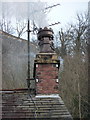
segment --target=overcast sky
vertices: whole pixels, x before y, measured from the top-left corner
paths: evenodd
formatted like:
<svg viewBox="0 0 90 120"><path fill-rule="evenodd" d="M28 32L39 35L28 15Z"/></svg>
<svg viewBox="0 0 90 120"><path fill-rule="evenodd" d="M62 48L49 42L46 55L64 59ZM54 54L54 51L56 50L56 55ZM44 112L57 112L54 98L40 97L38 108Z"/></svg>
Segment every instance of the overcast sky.
<svg viewBox="0 0 90 120"><path fill-rule="evenodd" d="M61 24L54 26L51 27L56 31L59 31L57 30L61 27L64 27L68 24L66 23L71 23L73 20L75 23L76 17L76 13L84 12L87 11L88 7L88 4L89 0L41 0L39 1L46 2L47 2L48 6L54 5L55 4L60 3L60 6L55 7L51 9L52 10L48 13L48 17L47 20L48 18L48 23L51 24L56 22L60 22ZM39 0L0 0L0 1L5 2L35 2Z"/></svg>
<svg viewBox="0 0 90 120"><path fill-rule="evenodd" d="M49 0L48 4L53 4L60 3L60 6L58 6L54 8L53 7L51 11L48 15L49 25L51 23L58 22L58 20L61 24L54 26L53 25L53 29L58 30L58 28L63 27L64 27L69 23L77 21L76 20L76 14L78 13L82 13L87 11L88 9L88 1L90 0L57 0L54 2L52 2Z"/></svg>
<svg viewBox="0 0 90 120"><path fill-rule="evenodd" d="M39 1L46 2L54 2L52 3L59 2L88 2L90 0L41 0ZM0 1L5 2L35 2L39 0L0 0Z"/></svg>

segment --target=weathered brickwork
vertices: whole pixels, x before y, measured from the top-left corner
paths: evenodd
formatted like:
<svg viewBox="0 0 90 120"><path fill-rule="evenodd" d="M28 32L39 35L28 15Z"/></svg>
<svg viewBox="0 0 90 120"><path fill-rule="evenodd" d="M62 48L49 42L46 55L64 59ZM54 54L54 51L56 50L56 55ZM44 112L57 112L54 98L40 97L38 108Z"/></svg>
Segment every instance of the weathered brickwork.
<svg viewBox="0 0 90 120"><path fill-rule="evenodd" d="M59 83L58 78L58 73L60 62L58 59L58 57L56 53L55 52L53 40L53 30L50 28L49 30L46 26L43 30L42 27L38 32L38 38L40 50L39 54L37 54L35 59L34 62L34 77L36 81L36 93L39 94L58 94L59 92L59 86L58 81Z"/></svg>
<svg viewBox="0 0 90 120"><path fill-rule="evenodd" d="M39 94L52 94L59 93L58 88L59 87L58 84L58 70L57 65L59 64L36 64L36 84L37 88L36 86L37 91L36 89L38 95Z"/></svg>

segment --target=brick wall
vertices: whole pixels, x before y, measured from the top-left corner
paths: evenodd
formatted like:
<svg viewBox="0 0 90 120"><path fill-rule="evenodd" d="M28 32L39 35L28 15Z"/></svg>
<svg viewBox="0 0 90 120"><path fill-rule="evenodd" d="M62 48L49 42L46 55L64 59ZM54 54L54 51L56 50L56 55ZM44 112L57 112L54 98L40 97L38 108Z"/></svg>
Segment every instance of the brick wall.
<svg viewBox="0 0 90 120"><path fill-rule="evenodd" d="M36 64L36 88L37 94L52 94L59 93L58 86L58 64Z"/></svg>

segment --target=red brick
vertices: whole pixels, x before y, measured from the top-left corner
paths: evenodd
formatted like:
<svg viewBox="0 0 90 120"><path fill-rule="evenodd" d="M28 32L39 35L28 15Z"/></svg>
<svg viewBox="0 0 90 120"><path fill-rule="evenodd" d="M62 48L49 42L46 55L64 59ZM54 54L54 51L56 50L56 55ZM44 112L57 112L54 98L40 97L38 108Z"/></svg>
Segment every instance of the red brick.
<svg viewBox="0 0 90 120"><path fill-rule="evenodd" d="M52 94L59 93L58 87L58 83L56 83L56 79L58 78L58 68L54 67L53 64L38 64L38 67L36 69L36 79L40 80L39 81L36 85L37 93L44 94L49 94L54 93Z"/></svg>

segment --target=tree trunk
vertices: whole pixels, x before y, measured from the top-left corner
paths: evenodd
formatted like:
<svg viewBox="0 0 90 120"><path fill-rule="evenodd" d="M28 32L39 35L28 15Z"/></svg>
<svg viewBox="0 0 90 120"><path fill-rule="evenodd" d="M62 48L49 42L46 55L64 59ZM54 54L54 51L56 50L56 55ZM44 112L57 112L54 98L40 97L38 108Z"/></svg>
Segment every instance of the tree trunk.
<svg viewBox="0 0 90 120"><path fill-rule="evenodd" d="M90 118L90 38L88 38L88 118ZM89 36L90 36L90 35L89 34Z"/></svg>
<svg viewBox="0 0 90 120"><path fill-rule="evenodd" d="M79 116L80 120L81 120L81 96L80 91L80 87L79 78L78 80L78 90L79 102Z"/></svg>

